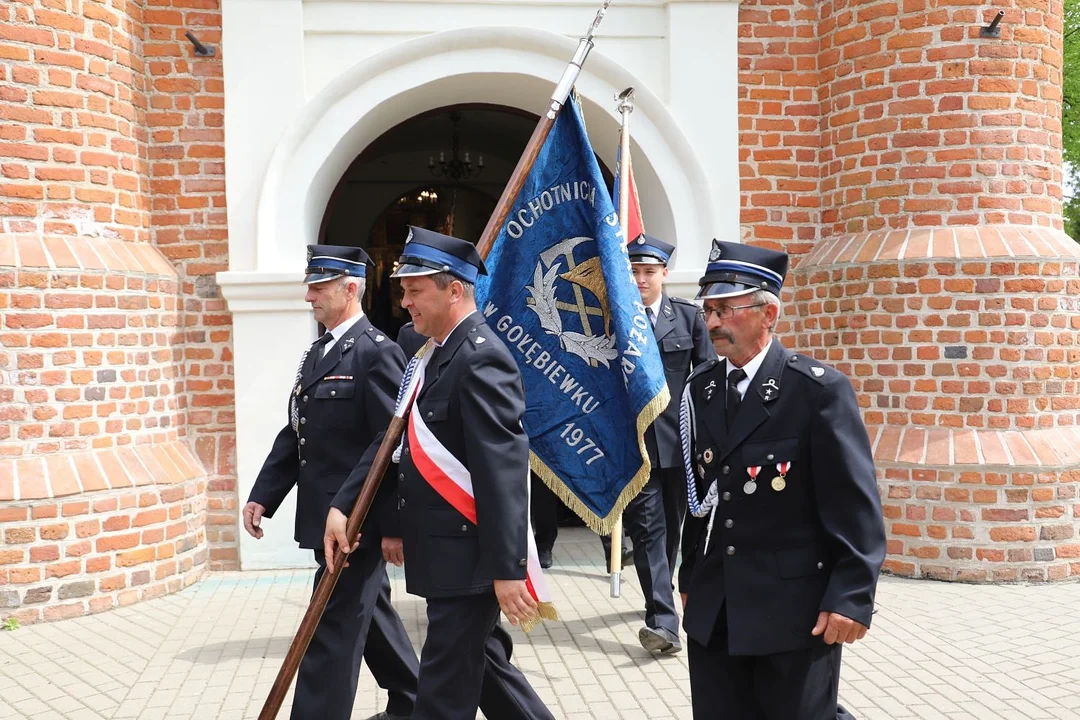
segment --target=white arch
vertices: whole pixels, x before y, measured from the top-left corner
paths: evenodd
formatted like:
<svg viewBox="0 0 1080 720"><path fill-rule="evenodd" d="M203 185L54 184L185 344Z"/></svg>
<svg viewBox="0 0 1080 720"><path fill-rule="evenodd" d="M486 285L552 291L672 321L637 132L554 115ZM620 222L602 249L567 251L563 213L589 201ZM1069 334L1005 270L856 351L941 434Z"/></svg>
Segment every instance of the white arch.
<svg viewBox="0 0 1080 720"><path fill-rule="evenodd" d="M540 115L577 42L553 33L524 28L475 27L432 34L397 45L357 64L328 84L307 104L276 146L260 191L256 222L256 271L291 273L303 262L304 244L313 243L331 193L349 164L372 141L397 124L421 112L457 103L479 102L516 106ZM677 269L702 265L707 241L715 230L707 176L682 132L660 99L625 69L593 49L578 85L594 150L614 168L618 126L613 95L628 86L636 87L636 109L631 118L635 172L649 232L674 240L679 249L674 262Z"/></svg>

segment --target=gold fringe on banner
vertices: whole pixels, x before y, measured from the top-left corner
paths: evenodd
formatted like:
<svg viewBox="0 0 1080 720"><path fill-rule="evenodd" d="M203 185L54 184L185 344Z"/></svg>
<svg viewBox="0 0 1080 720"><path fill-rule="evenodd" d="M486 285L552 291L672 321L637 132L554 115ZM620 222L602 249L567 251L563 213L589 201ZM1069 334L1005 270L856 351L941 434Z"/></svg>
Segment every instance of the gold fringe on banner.
<svg viewBox="0 0 1080 720"><path fill-rule="evenodd" d="M618 497L612 509L606 517L600 517L587 507L570 489L534 452L530 449L530 467L560 499L569 508L584 521L589 528L601 535L609 535L616 518L622 514L628 504L641 490L648 481L651 469L644 437L645 431L665 409L670 401L670 393L665 382L660 392L642 409L637 418L637 434L639 450L643 459L643 464Z"/></svg>
<svg viewBox="0 0 1080 720"><path fill-rule="evenodd" d="M554 603L548 602L538 602L538 614L528 619L521 622L520 626L524 633L528 633L540 624L543 620L554 621L559 621L559 616L554 606Z"/></svg>

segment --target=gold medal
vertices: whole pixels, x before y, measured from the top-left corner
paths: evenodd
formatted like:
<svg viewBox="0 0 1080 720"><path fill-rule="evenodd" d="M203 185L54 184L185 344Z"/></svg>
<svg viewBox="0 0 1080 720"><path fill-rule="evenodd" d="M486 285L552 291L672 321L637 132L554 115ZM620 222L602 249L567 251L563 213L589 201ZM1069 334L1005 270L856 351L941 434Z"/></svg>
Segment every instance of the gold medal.
<svg viewBox="0 0 1080 720"><path fill-rule="evenodd" d="M772 479L771 484L772 489L777 492L783 491L786 487L786 479L782 476L778 476Z"/></svg>

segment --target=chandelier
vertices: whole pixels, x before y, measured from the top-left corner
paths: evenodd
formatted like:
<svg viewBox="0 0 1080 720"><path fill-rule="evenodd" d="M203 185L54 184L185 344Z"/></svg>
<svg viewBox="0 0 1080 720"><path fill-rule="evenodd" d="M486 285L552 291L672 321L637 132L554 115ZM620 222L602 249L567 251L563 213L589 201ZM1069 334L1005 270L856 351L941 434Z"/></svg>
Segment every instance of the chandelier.
<svg viewBox="0 0 1080 720"><path fill-rule="evenodd" d="M448 114L453 125L452 138L452 147L449 160L444 150L440 150L438 163L433 156L429 156L428 169L434 177L442 176L452 181L459 181L481 175L484 169L484 160L482 155L478 155L476 167L472 164L469 151L465 151L463 158L459 156L459 132L458 125L461 119L460 112L453 111Z"/></svg>

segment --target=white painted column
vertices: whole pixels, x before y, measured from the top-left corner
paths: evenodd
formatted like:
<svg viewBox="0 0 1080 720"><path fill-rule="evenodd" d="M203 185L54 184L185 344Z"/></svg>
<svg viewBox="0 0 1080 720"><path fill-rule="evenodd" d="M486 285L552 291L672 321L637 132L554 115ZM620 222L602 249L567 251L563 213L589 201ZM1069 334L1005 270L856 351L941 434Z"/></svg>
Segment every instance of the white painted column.
<svg viewBox="0 0 1080 720"><path fill-rule="evenodd" d="M258 196L270 157L278 140L305 103L304 71L303 0L222 0L222 43L225 95L224 121L227 147L226 188L229 228L229 261L231 270L252 270L257 267L255 221Z"/></svg>
<svg viewBox="0 0 1080 720"><path fill-rule="evenodd" d="M244 505L276 435L288 421L288 397L303 350L313 341L316 327L309 306L305 301L301 273L285 274L228 272L219 274L218 280L233 317L234 364L237 440L237 491L240 508ZM300 551L294 540L295 489L271 519L263 521L264 537L257 541L243 530L241 519L238 533L241 568L245 570L313 566L311 550Z"/></svg>
<svg viewBox="0 0 1080 720"><path fill-rule="evenodd" d="M668 105L694 150L707 176L715 227L702 229L701 237L680 237L670 283L696 290L696 282L704 268L713 237L730 241L739 241L740 213L738 144L738 2L729 0L668 0L670 77Z"/></svg>

